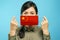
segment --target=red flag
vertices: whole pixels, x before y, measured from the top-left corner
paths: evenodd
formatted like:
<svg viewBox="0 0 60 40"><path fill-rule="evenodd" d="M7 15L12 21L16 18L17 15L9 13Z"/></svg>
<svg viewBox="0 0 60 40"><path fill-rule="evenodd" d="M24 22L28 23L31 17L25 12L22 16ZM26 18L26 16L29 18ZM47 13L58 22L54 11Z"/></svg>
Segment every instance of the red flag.
<svg viewBox="0 0 60 40"><path fill-rule="evenodd" d="M21 25L38 25L38 16L20 16L20 21Z"/></svg>

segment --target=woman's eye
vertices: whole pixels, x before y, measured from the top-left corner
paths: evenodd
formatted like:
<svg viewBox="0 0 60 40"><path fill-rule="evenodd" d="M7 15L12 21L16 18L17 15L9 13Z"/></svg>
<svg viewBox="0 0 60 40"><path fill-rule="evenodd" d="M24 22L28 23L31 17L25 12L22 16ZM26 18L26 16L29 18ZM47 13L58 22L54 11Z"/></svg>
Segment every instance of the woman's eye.
<svg viewBox="0 0 60 40"><path fill-rule="evenodd" d="M30 13L33 14L35 13Z"/></svg>
<svg viewBox="0 0 60 40"><path fill-rule="evenodd" d="M26 14L27 14L27 12L23 13Z"/></svg>

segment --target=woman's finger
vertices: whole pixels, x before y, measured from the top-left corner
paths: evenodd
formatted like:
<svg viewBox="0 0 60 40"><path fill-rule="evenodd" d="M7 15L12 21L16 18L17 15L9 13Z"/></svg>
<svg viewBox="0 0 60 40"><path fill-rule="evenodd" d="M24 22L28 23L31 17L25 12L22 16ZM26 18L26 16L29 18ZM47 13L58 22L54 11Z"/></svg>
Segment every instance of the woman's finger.
<svg viewBox="0 0 60 40"><path fill-rule="evenodd" d="M17 17L13 16L11 21L15 21L17 19L15 18Z"/></svg>
<svg viewBox="0 0 60 40"><path fill-rule="evenodd" d="M46 16L44 16L43 19L46 20L47 20Z"/></svg>

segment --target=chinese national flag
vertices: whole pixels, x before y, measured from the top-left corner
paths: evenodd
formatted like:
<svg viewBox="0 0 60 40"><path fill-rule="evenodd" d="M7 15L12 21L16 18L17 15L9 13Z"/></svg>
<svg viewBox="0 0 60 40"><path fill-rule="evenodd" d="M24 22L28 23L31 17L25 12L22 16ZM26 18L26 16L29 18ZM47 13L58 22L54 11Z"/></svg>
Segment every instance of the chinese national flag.
<svg viewBox="0 0 60 40"><path fill-rule="evenodd" d="M21 25L38 25L38 16L20 16L20 21Z"/></svg>

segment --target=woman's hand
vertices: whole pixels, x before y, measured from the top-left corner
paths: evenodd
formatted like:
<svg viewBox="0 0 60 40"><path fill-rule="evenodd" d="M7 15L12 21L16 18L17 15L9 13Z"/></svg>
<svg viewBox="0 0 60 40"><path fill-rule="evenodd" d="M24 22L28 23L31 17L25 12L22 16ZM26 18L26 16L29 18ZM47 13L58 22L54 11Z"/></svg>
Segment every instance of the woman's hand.
<svg viewBox="0 0 60 40"><path fill-rule="evenodd" d="M10 24L10 36L14 36L17 28L18 24L14 15L13 17Z"/></svg>
<svg viewBox="0 0 60 40"><path fill-rule="evenodd" d="M48 21L46 17L44 15L43 20L41 24L42 28L41 26L43 33L44 34L49 35L48 28Z"/></svg>

